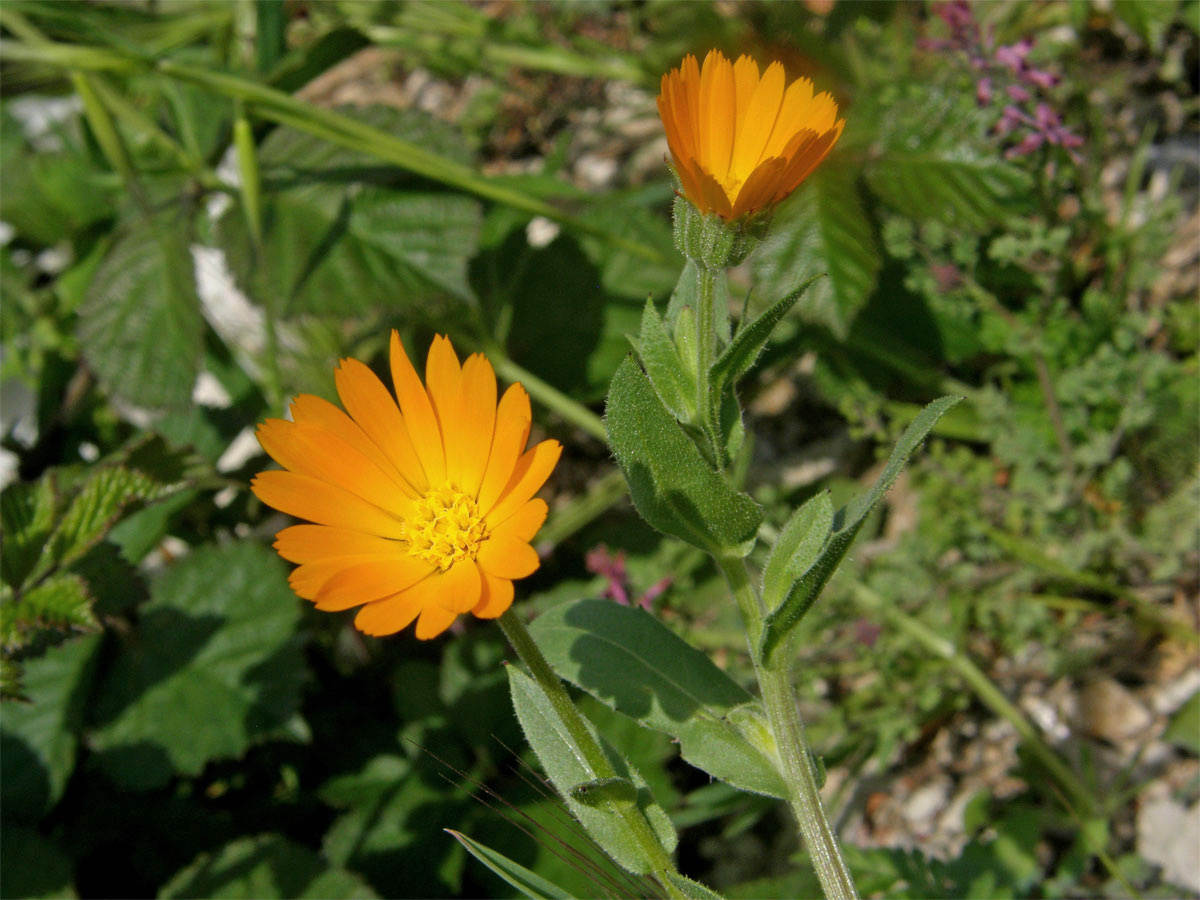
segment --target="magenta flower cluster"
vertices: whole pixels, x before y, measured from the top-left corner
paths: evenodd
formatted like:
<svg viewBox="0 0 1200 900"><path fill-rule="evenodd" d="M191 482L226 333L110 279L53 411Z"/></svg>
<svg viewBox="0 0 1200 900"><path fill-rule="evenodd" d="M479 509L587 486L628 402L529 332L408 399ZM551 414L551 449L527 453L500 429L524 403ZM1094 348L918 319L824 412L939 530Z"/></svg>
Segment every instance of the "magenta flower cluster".
<svg viewBox="0 0 1200 900"><path fill-rule="evenodd" d="M1083 139L1066 128L1058 112L1038 96L1054 87L1060 81L1056 74L1034 67L1028 59L1034 45L1033 38L1026 37L1014 44L997 46L990 31L984 34L967 0L952 0L936 5L933 12L949 27L949 40L923 40L921 46L926 49L963 53L979 75L976 85L976 100L981 107L1004 104L994 131L1003 138L1011 137L1017 142L1006 151L1006 158L1029 155L1044 145L1063 147L1077 164L1080 159L1074 148L1083 145Z"/></svg>
<svg viewBox="0 0 1200 900"><path fill-rule="evenodd" d="M607 597L622 605L631 606L631 594L632 590L626 568L625 552L618 550L614 555L605 544L600 544L585 555L585 564L588 571L604 577L607 582L600 595ZM672 581L671 577L667 576L654 584L637 599L636 603L648 611L652 609L652 602L665 591Z"/></svg>

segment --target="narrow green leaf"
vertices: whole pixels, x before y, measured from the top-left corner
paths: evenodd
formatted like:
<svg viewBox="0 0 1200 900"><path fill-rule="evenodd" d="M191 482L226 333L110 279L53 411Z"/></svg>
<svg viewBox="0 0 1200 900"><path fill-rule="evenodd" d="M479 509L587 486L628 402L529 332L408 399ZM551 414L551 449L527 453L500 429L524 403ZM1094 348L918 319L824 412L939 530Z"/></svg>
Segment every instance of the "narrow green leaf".
<svg viewBox="0 0 1200 900"><path fill-rule="evenodd" d="M760 748L770 736L756 732L757 721L749 711L757 706L751 695L702 654L643 610L601 600L583 600L554 607L534 620L530 628L540 648L559 675L640 724L678 739L683 759L717 778L743 789L783 797L786 791L773 764Z"/></svg>
<svg viewBox="0 0 1200 900"><path fill-rule="evenodd" d="M850 502L834 516L832 532L815 561L794 583L782 603L769 614L766 621L760 649L761 658L766 662L809 610L849 548L870 511L895 480L908 458L946 411L960 401L961 397L948 396L932 402L922 410L905 431L871 489Z"/></svg>
<svg viewBox="0 0 1200 900"><path fill-rule="evenodd" d="M474 857L499 877L530 900L554 900L558 898L573 900L573 895L564 889L550 882L499 852L459 832L449 829L444 830L454 838Z"/></svg>
<svg viewBox="0 0 1200 900"><path fill-rule="evenodd" d="M632 358L627 358L616 371L609 391L605 423L612 448L630 486L631 495L639 512L653 526L711 553L750 552L761 517L761 510L751 498L732 489L720 474L712 470L656 394L650 382Z"/></svg>
<svg viewBox="0 0 1200 900"><path fill-rule="evenodd" d="M617 802L594 806L580 802L572 793L577 786L596 781L599 776L587 763L584 755L544 694L533 679L516 666L508 666L507 670L514 707L526 738L546 773L576 818L596 843L620 865L637 874L645 874L653 869L637 841L631 836L624 817L616 811ZM596 735L618 775L636 786L637 806L645 815L663 847L670 853L677 843L677 836L668 816L654 801L644 780L624 759Z"/></svg>
<svg viewBox="0 0 1200 900"><path fill-rule="evenodd" d="M663 324L651 300L647 300L642 316L640 333L635 345L638 356L660 399L675 418L681 421L690 421L694 415L696 387L682 363L675 345Z"/></svg>
<svg viewBox="0 0 1200 900"><path fill-rule="evenodd" d="M838 337L845 337L853 320L875 288L882 257L878 251L873 228L860 203L856 168L826 163L781 208L764 243L750 259L756 288L768 296L786 296L822 272L829 276L815 283L796 308L803 319L829 327Z"/></svg>
<svg viewBox="0 0 1200 900"><path fill-rule="evenodd" d="M725 900L722 896L702 884L675 872L667 872L666 876L687 900Z"/></svg>
<svg viewBox="0 0 1200 900"><path fill-rule="evenodd" d="M820 276L814 276L770 307L751 323L743 325L710 369L710 377L713 394L720 396L726 385L734 385L749 370L767 342L772 331L778 323Z"/></svg>
<svg viewBox="0 0 1200 900"><path fill-rule="evenodd" d="M794 511L772 548L763 571L762 596L768 611L778 607L796 580L814 564L832 529L833 509L828 490L815 495Z"/></svg>
<svg viewBox="0 0 1200 900"><path fill-rule="evenodd" d="M153 220L129 229L110 249L96 271L80 310L79 335L85 357L103 384L117 396L134 405L155 408L187 406L200 366L204 328L194 281L192 261L185 246L167 237L178 233L178 222Z"/></svg>
<svg viewBox="0 0 1200 900"><path fill-rule="evenodd" d="M636 804L637 792L632 782L625 778L615 777L607 777L593 780L576 785L570 790L570 797L588 806L596 807L614 803Z"/></svg>

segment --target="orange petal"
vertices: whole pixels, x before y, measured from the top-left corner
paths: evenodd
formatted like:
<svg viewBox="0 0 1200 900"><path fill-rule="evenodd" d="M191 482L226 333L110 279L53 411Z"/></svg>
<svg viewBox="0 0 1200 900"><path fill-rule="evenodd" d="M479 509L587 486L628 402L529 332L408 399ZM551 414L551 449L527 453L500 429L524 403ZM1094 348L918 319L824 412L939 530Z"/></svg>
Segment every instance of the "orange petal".
<svg viewBox="0 0 1200 900"><path fill-rule="evenodd" d="M427 640L436 637L446 630L453 622L457 618L457 614L444 609L436 604L432 604L424 607L418 620L415 632L418 639Z"/></svg>
<svg viewBox="0 0 1200 900"><path fill-rule="evenodd" d="M343 568L327 580L322 586L314 599L316 608L326 610L340 610L374 601L407 589L434 571L433 565L414 556L407 555L353 564Z"/></svg>
<svg viewBox="0 0 1200 900"><path fill-rule="evenodd" d="M733 68L728 59L717 50L713 50L706 56L701 75L701 123L704 130L702 137L702 156L703 168L722 183L727 177L733 141L736 116L736 99Z"/></svg>
<svg viewBox="0 0 1200 900"><path fill-rule="evenodd" d="M527 503L501 524L492 530L491 534L495 535L502 534L514 537L521 541L530 542L544 523L548 513L548 507L545 501L539 498L534 498Z"/></svg>
<svg viewBox="0 0 1200 900"><path fill-rule="evenodd" d="M471 611L475 616L486 619L495 618L501 615L511 606L514 596L514 588L511 580L497 577L480 569L480 573L482 581L482 594L479 602Z"/></svg>
<svg viewBox="0 0 1200 900"><path fill-rule="evenodd" d="M259 425L257 438L269 455L290 471L327 482L381 507L402 515L412 508L412 502L417 495L400 477L391 475L334 433L313 425L270 419Z"/></svg>
<svg viewBox="0 0 1200 900"><path fill-rule="evenodd" d="M439 583L439 593L436 599L436 604L456 614L466 613L480 602L482 587L481 577L474 560L462 558L441 576Z"/></svg>
<svg viewBox="0 0 1200 900"><path fill-rule="evenodd" d="M306 563L338 557L361 555L385 556L391 554L408 555L407 545L401 542L358 531L321 525L302 524L288 527L277 533L274 547L281 557L293 563Z"/></svg>
<svg viewBox="0 0 1200 900"><path fill-rule="evenodd" d="M489 511L508 483L528 439L532 419L529 395L520 383L514 383L506 390L499 403L488 462L479 489L477 500L482 511Z"/></svg>
<svg viewBox="0 0 1200 900"><path fill-rule="evenodd" d="M357 629L367 635L380 636L393 634L405 628L418 616L422 609L420 598L414 588L368 604L358 611L353 623Z"/></svg>
<svg viewBox="0 0 1200 900"><path fill-rule="evenodd" d="M513 470L510 480L494 506L484 515L489 528L496 528L523 506L544 484L561 455L562 447L557 440L547 440L541 442L521 456Z"/></svg>
<svg viewBox="0 0 1200 900"><path fill-rule="evenodd" d="M303 394L294 398L290 405L292 420L297 423L317 426L333 433L351 445L385 471L392 468L390 461L359 424L353 421L344 411L328 401L314 395Z"/></svg>
<svg viewBox="0 0 1200 900"><path fill-rule="evenodd" d="M459 422L461 405L461 367L449 339L437 334L431 343L426 364L426 388L439 425L443 446L446 450L446 461L447 477L457 461L451 461L447 438L454 434Z"/></svg>
<svg viewBox="0 0 1200 900"><path fill-rule="evenodd" d="M762 208L770 203L775 195L787 166L787 160L780 157L763 160L743 185L739 192L732 211L732 216L737 217L749 212Z"/></svg>
<svg viewBox="0 0 1200 900"><path fill-rule="evenodd" d="M747 55L741 55L734 64L735 100L736 111L735 122L735 135L741 131L745 123L751 99L760 79L759 69L755 61Z"/></svg>
<svg viewBox="0 0 1200 900"><path fill-rule="evenodd" d="M441 432L428 395L406 353L397 332L392 330L390 342L390 364L394 386L401 411L429 484L441 486L446 480L444 455Z"/></svg>
<svg viewBox="0 0 1200 900"><path fill-rule="evenodd" d="M510 534L496 532L491 535L480 545L477 557L478 564L484 571L496 577L513 579L526 577L536 571L540 564L540 560L535 550L527 543Z"/></svg>
<svg viewBox="0 0 1200 900"><path fill-rule="evenodd" d="M763 154L764 158L788 155L784 149L798 131L813 128L806 113L812 103L813 85L808 78L800 78L788 86L783 98L779 114L773 132L766 142Z"/></svg>
<svg viewBox="0 0 1200 900"><path fill-rule="evenodd" d="M300 565L289 574L288 581L291 588L301 599L314 600L321 588L334 575L346 567L369 561L371 557L363 555L357 555L325 559Z"/></svg>
<svg viewBox="0 0 1200 900"><path fill-rule="evenodd" d="M251 489L261 501L282 512L323 525L335 526L397 539L404 538L404 527L401 520L376 506L347 491L319 479L286 471L272 470L257 474L251 483Z"/></svg>
<svg viewBox="0 0 1200 900"><path fill-rule="evenodd" d="M782 64L774 61L766 69L751 98L744 123L737 136L730 164L730 178L744 182L759 163L768 140L774 129L783 99L785 78Z"/></svg>
<svg viewBox="0 0 1200 900"><path fill-rule="evenodd" d="M777 192L774 202L781 200L807 178L828 154L840 136L845 121L839 121L833 130L823 135L809 145L794 159L790 161L780 180L780 188Z"/></svg>
<svg viewBox="0 0 1200 900"><path fill-rule="evenodd" d="M448 475L462 490L474 496L478 493L487 465L494 434L497 411L497 383L491 363L481 354L473 354L463 365L461 387L461 419L455 434L446 434L446 442L457 449L447 457L457 459L459 466L457 472L448 465Z"/></svg>
<svg viewBox="0 0 1200 900"><path fill-rule="evenodd" d="M335 380L339 396L348 413L383 452L402 477L421 495L428 490L429 484L398 406L381 381L365 364L353 359L344 359L335 371Z"/></svg>

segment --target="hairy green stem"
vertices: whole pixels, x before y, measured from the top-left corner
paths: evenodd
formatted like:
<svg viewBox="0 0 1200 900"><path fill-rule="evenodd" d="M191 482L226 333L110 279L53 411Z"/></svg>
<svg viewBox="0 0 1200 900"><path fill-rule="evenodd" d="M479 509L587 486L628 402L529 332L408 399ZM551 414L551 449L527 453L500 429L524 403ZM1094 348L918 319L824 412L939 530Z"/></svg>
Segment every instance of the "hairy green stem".
<svg viewBox="0 0 1200 900"><path fill-rule="evenodd" d="M967 683L983 703L995 713L1010 722L1020 735L1029 751L1048 770L1085 817L1096 813L1096 805L1091 793L1056 752L1045 741L1037 729L1027 718L968 656L958 651L954 644L893 604L865 585L859 584L853 588L858 599L902 631L915 639L927 650L946 661Z"/></svg>
<svg viewBox="0 0 1200 900"><path fill-rule="evenodd" d="M714 460L719 464L721 458L715 447L716 437L711 433L710 424L712 404L710 371L714 360L716 346L715 273L705 265L698 265L698 308L696 313L697 409L701 427L713 442Z"/></svg>
<svg viewBox="0 0 1200 900"><path fill-rule="evenodd" d="M775 653L775 663L763 664L758 651L765 618L762 602L752 584L744 562L738 557L720 557L715 560L725 577L742 613L765 709L776 745L780 773L788 789L788 798L825 896L831 900L851 900L858 897L849 869L843 857L835 834L824 811L807 741L790 679L790 667L786 653Z"/></svg>
<svg viewBox="0 0 1200 900"><path fill-rule="evenodd" d="M519 615L511 607L497 620L507 639L565 726L572 740L581 751L587 764L599 779L617 777L616 771L589 729L587 723L539 648ZM684 897L666 873L678 874L672 861L643 814L635 807L614 805L612 809L624 819L629 831L650 863L655 877L671 897Z"/></svg>

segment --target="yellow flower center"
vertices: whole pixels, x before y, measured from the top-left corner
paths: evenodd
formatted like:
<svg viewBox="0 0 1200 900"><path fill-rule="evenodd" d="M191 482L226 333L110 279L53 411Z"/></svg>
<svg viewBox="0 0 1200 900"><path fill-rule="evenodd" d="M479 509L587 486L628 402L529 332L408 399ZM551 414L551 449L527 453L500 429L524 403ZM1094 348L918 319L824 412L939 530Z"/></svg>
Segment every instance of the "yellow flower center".
<svg viewBox="0 0 1200 900"><path fill-rule="evenodd" d="M432 490L416 503L416 510L404 525L410 553L446 571L462 559L475 559L479 546L487 536L486 526L475 499L450 482L438 489Z"/></svg>

